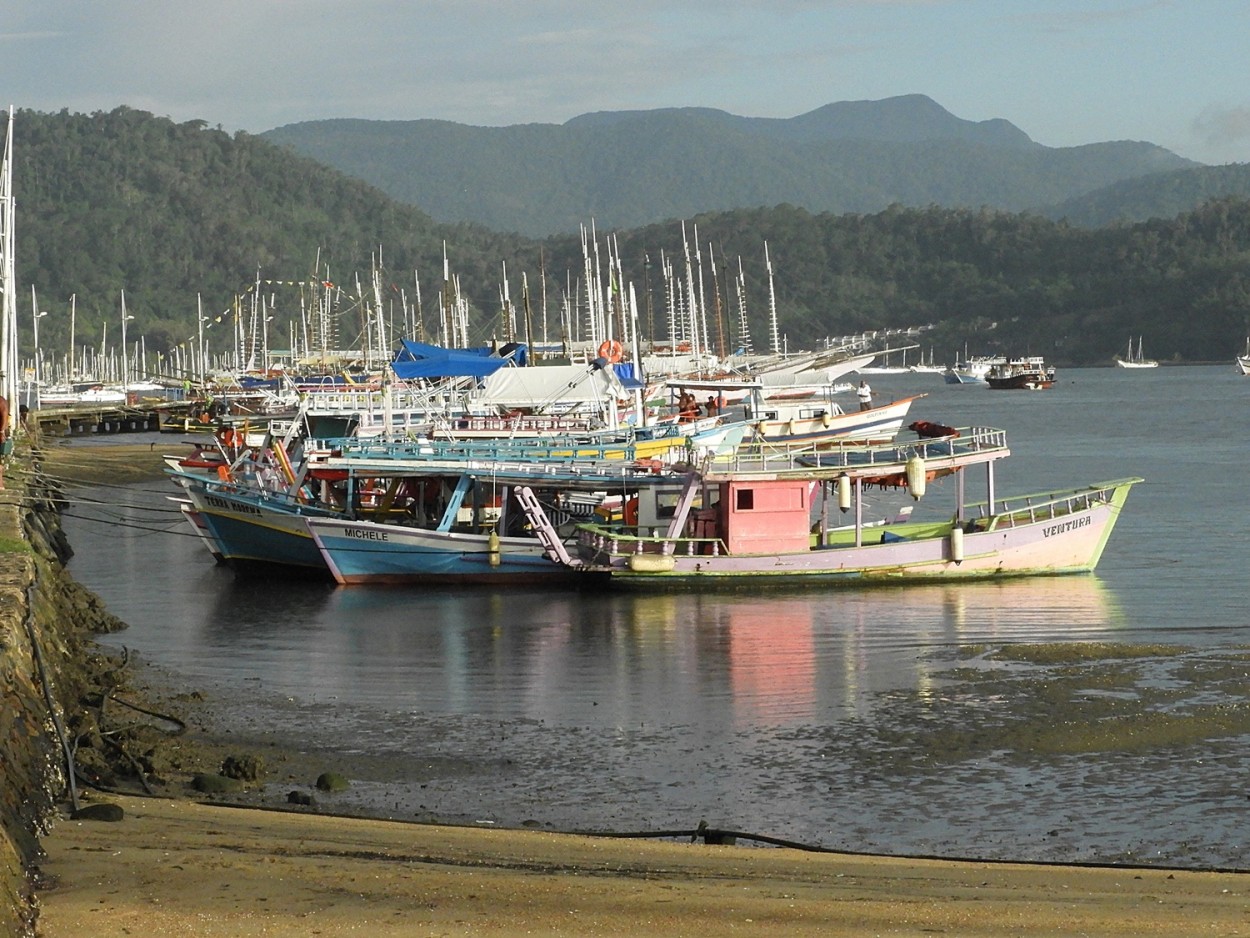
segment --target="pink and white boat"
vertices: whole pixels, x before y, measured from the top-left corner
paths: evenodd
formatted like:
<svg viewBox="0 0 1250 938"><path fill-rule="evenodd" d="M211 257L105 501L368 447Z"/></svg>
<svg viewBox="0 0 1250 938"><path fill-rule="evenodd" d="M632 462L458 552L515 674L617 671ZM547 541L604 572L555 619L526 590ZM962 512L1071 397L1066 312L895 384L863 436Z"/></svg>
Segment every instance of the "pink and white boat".
<svg viewBox="0 0 1250 938"><path fill-rule="evenodd" d="M632 526L596 523L580 525L574 553L553 537L546 541L548 558L615 586L650 589L810 584L815 585L884 584L1085 573L1095 569L1130 489L1140 478L1129 478L1077 488L1003 499L994 490L994 463L1009 454L1004 431L986 428L966 428L936 439L789 453L785 457L735 454L691 469L684 484L640 490ZM949 514L918 511L890 522L866 521L865 490L875 487L897 488L918 501L936 481L953 492L954 508ZM985 498L973 503L966 498L967 474L982 475ZM846 512L851 523L830 525L830 512ZM540 532L546 523L539 508L529 518Z"/></svg>

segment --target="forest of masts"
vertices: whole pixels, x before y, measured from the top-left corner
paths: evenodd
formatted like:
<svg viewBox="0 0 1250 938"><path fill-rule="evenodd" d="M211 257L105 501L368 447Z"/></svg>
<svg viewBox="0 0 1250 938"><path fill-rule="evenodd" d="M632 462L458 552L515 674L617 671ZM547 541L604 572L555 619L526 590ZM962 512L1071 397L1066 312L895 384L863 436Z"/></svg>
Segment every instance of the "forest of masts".
<svg viewBox="0 0 1250 938"><path fill-rule="evenodd" d="M300 281L277 281L259 277L218 315L206 315L197 296L197 334L167 351L148 350L145 335L128 341L126 324L134 320L122 291L112 337L106 317L98 345L77 344L77 296L68 302L69 340L62 353L39 345L39 320L54 314L41 309L31 287L33 355L25 362L24 377L42 386L96 383L126 386L144 382L209 382L232 374L350 367L370 372L383 369L402 337L451 348L510 343L526 343L533 359L593 357L605 342L619 341L628 359L667 352L697 358L754 355L748 320L746 282L741 256L723 291L710 243L705 262L696 227L691 241L682 225L682 257L662 251L658 262L659 315L651 293L651 257L644 258L646 281L641 305L634 284L626 281L615 235L601 243L593 228L581 227L582 270L568 272L554 323L548 317L547 277L541 273L539 297L532 296L528 275L521 272L519 309L514 300L505 263L498 291L499 313L474 335L471 328L471 307L457 274L452 274L444 242L442 284L429 311L424 307L419 272L413 271L412 290L384 283L380 249L374 256L368 285L357 275L352 286L335 283L317 258L318 277ZM765 242L770 357L786 353L778 328L772 262ZM279 298L295 287L295 300Z"/></svg>

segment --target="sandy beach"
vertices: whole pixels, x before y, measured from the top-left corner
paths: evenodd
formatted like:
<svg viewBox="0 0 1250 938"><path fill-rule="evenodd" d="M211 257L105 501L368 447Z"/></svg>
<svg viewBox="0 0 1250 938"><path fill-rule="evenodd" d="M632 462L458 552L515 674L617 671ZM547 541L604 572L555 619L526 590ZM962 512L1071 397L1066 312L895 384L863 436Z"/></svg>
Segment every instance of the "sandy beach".
<svg viewBox="0 0 1250 938"><path fill-rule="evenodd" d="M107 797L124 808L125 818L118 822L61 820L44 842L39 933L46 938L126 936L549 935L681 936L713 934L859 936L869 935L1052 936L1237 935L1250 931L1245 878L1238 874L952 862L809 853L784 849L593 838L573 835L409 824L219 806L160 798Z"/></svg>

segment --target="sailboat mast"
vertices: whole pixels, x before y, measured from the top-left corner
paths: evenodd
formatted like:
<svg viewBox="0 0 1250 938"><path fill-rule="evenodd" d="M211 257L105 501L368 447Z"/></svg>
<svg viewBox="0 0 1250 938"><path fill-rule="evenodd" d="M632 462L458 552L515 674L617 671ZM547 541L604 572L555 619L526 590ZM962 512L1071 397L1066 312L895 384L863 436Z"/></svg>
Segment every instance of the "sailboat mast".
<svg viewBox="0 0 1250 938"><path fill-rule="evenodd" d="M764 245L765 252L769 294L770 336L773 354L780 357L782 352L778 326L773 271L767 241Z"/></svg>
<svg viewBox="0 0 1250 938"><path fill-rule="evenodd" d="M16 280L14 254L14 210L12 186L14 108L10 105L2 161L0 165L0 295L3 303L0 318L0 391L8 401L16 401L18 397L16 302L15 298ZM5 429L6 437L16 429L17 407L11 407Z"/></svg>

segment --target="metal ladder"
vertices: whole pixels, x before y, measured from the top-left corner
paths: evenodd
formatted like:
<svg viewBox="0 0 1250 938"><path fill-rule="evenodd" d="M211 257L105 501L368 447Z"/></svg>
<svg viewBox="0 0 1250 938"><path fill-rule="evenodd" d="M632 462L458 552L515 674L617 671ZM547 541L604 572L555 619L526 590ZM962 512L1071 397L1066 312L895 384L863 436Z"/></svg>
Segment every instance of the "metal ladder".
<svg viewBox="0 0 1250 938"><path fill-rule="evenodd" d="M569 567L582 567L584 562L579 558L574 558L570 556L558 533L548 518L539 501L529 486L518 486L515 490L515 496L523 509L544 549L546 558Z"/></svg>

